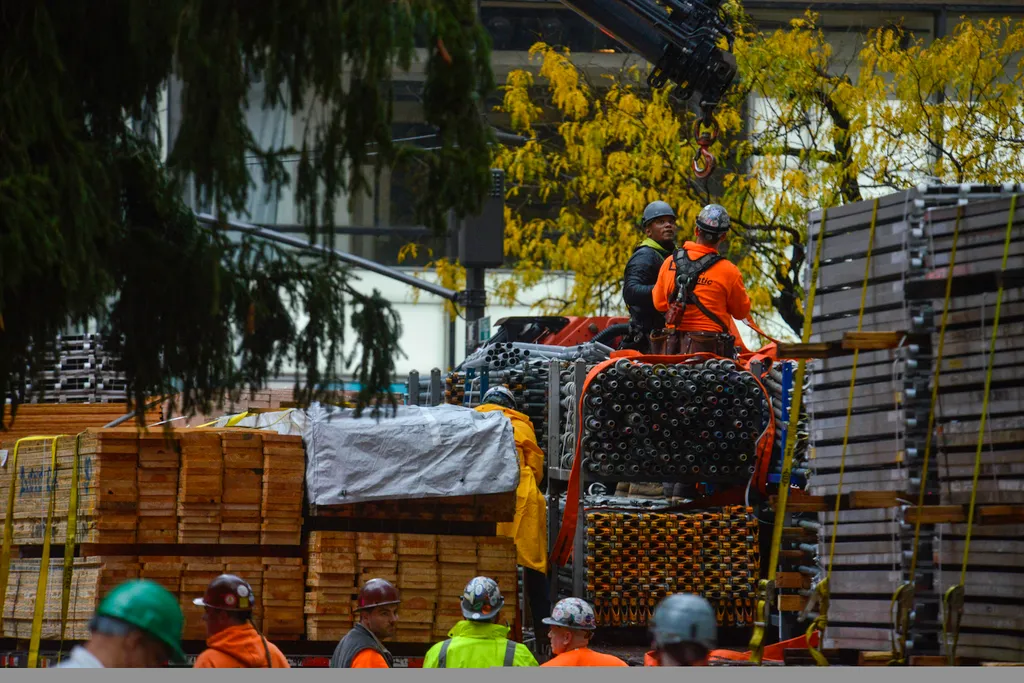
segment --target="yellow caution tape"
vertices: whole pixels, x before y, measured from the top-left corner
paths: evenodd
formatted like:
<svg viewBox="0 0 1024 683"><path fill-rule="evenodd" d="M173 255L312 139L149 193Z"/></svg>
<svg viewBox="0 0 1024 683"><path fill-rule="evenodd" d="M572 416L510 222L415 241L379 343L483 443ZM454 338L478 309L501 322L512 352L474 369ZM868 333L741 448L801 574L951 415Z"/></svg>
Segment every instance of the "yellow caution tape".
<svg viewBox="0 0 1024 683"><path fill-rule="evenodd" d="M43 538L43 547L39 573L36 590L36 595L27 664L29 668L37 668L38 663L42 624L45 611L49 570L51 532L57 489L57 449L59 441L64 435L51 437L51 465L50 496Z"/></svg>
<svg viewBox="0 0 1024 683"><path fill-rule="evenodd" d="M785 447L778 490L767 579L759 582L754 631L750 640L751 662L761 664L763 659L765 631L770 619L771 603L780 551L791 478L793 457L796 445L806 366L806 360L800 360L797 367ZM804 323L801 341L806 344L810 341L814 301L818 278L827 217L827 209L823 209L806 302L804 308Z"/></svg>

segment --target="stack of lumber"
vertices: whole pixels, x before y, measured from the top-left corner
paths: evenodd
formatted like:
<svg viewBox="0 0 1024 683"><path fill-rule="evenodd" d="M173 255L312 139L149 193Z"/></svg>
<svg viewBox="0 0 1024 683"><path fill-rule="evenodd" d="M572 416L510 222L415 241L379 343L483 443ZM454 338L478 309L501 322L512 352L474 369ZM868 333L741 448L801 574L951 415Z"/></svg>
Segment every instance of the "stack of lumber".
<svg viewBox="0 0 1024 683"><path fill-rule="evenodd" d="M263 470L261 543L268 545L274 544L297 545L301 542L303 489L305 469L305 455L301 437L285 435L264 431L262 435L263 445Z"/></svg>
<svg viewBox="0 0 1024 683"><path fill-rule="evenodd" d="M85 558L79 558L79 560L98 561L100 570L98 596L100 600L115 587L126 581L140 578L141 565L138 557L134 556L96 556ZM55 580L52 575L49 580Z"/></svg>
<svg viewBox="0 0 1024 683"><path fill-rule="evenodd" d="M7 404L4 417L7 430L0 435L0 448L11 450L17 440L28 436L65 434L75 435L89 428L100 428L121 417L128 412L127 406L122 403L71 403L21 404L12 421L10 412L11 406ZM146 423L151 424L161 420L161 412L158 405L146 412Z"/></svg>
<svg viewBox="0 0 1024 683"><path fill-rule="evenodd" d="M358 590L356 586L357 561L355 532L335 531L313 531L309 533L305 604L306 636L308 640L327 641L339 640L353 626L353 600Z"/></svg>
<svg viewBox="0 0 1024 683"><path fill-rule="evenodd" d="M260 544L261 505L263 482L263 442L260 432L239 431L226 431L221 434L224 466L224 481L221 512L220 544Z"/></svg>
<svg viewBox="0 0 1024 683"><path fill-rule="evenodd" d="M137 539L140 544L172 544L177 542L178 534L177 507L178 479L180 464L180 441L177 434L156 431L140 435L137 480L139 495L138 530Z"/></svg>
<svg viewBox="0 0 1024 683"><path fill-rule="evenodd" d="M106 576L105 557L75 558L70 585L68 615L64 639L73 640L85 640L89 638L88 624L103 593L103 586L111 584L113 579ZM13 559L10 564L5 602L3 606L3 623L2 632L4 637L24 639L30 639L35 608L41 559ZM41 633L42 639L56 639L60 637L61 598L63 587L63 558L50 559Z"/></svg>
<svg viewBox="0 0 1024 683"><path fill-rule="evenodd" d="M463 619L459 601L465 586L477 575L477 547L476 538L468 536L444 536L438 547L439 579L438 594L433 631L434 638L446 638L449 631L457 622Z"/></svg>
<svg viewBox="0 0 1024 683"><path fill-rule="evenodd" d="M134 430L90 430L80 438L77 534L78 543L130 544L135 542L138 496L136 469L138 443ZM14 499L12 541L15 545L37 545L43 543L50 496L54 497L54 515L50 531L53 542L62 542L66 534L71 481L75 457L75 436L61 438L57 443L57 473L55 479L52 472L51 440L23 442L19 448L17 472L9 465L0 469L0 490L6 494L13 487Z"/></svg>
<svg viewBox="0 0 1024 683"><path fill-rule="evenodd" d="M182 577L184 570L184 566L181 556L139 556L140 567L139 578L152 581L162 586L176 596L180 594Z"/></svg>
<svg viewBox="0 0 1024 683"><path fill-rule="evenodd" d="M514 519L516 499L515 490L505 493L474 496L465 496L430 499L414 499L387 501L363 502L357 504L336 506L310 505L310 515L317 517L375 519L394 521L416 521L423 520L486 523L510 522Z"/></svg>
<svg viewBox="0 0 1024 683"><path fill-rule="evenodd" d="M402 642L431 642L434 619L434 606L437 601L437 589L439 577L437 557L438 547L438 536L419 534L397 534L398 584L403 600L402 611L395 640ZM409 605L410 598L419 603L420 607L413 607Z"/></svg>
<svg viewBox="0 0 1024 683"><path fill-rule="evenodd" d="M247 581L252 589L253 601L252 620L257 629L262 629L263 609L262 597L263 581L263 564L260 557L224 557L224 573L236 575Z"/></svg>
<svg viewBox="0 0 1024 683"><path fill-rule="evenodd" d="M263 631L268 639L289 640L297 640L303 635L305 626L304 617L305 573L302 558L263 557L263 593L262 597Z"/></svg>
<svg viewBox="0 0 1024 683"><path fill-rule="evenodd" d="M218 544L221 528L221 509L223 493L223 460L220 434L214 431L196 430L181 432L181 465L177 505L178 527L178 543Z"/></svg>
<svg viewBox="0 0 1024 683"><path fill-rule="evenodd" d="M193 604L194 599L203 596L209 583L224 572L225 564L221 557L206 557L187 556L179 558L183 568L180 591L178 595L181 608L184 618L183 640L204 640L206 636L206 630L203 619L204 609Z"/></svg>

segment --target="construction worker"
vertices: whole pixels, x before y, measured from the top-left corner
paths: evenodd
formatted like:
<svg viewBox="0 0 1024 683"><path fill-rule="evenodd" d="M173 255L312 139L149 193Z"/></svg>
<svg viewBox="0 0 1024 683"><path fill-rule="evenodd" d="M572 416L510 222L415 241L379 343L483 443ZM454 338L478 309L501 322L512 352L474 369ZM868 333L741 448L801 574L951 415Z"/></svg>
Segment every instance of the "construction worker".
<svg viewBox="0 0 1024 683"><path fill-rule="evenodd" d="M731 319L744 319L750 315L750 303L738 268L719 254L718 249L725 239L732 222L725 208L715 203L704 207L696 219L695 241L687 241L662 266L652 293L654 306L659 311L667 312L664 332L652 334L652 352L666 354L708 352L725 357L733 357L735 352L735 325Z"/></svg>
<svg viewBox="0 0 1024 683"><path fill-rule="evenodd" d="M208 585L203 597L194 599L192 604L205 609L203 618L207 633L206 643L207 649L200 654L195 663L194 668L291 668L287 660L278 648L257 631L251 620L254 596L251 586L243 579L235 575L223 574L212 580Z"/></svg>
<svg viewBox="0 0 1024 683"><path fill-rule="evenodd" d="M74 647L69 656L57 666L64 668L152 668L164 666L167 662L182 663L186 660L180 643L183 627L183 617L177 598L160 585L150 581L135 580L123 583L113 589L102 601L89 623L90 639L86 644Z"/></svg>
<svg viewBox="0 0 1024 683"><path fill-rule="evenodd" d="M342 638L337 646L330 663L330 668L392 668L394 658L381 642L394 636L397 628L400 594L396 587L387 580L376 578L366 582L359 593L357 611L360 618L351 631Z"/></svg>
<svg viewBox="0 0 1024 683"><path fill-rule="evenodd" d="M714 610L708 601L701 596L686 594L674 594L663 599L656 608L652 618L650 628L653 650L645 655L645 666L707 666L709 653L715 648L717 640L717 620Z"/></svg>
<svg viewBox="0 0 1024 683"><path fill-rule="evenodd" d="M630 330L620 343L619 349L631 349L650 354L649 334L664 327L665 320L662 312L655 308L652 293L663 263L675 250L674 240L677 230L675 212L669 204L661 200L652 202L644 209L641 225L645 238L635 249L625 267L623 283L623 298L630 314Z"/></svg>
<svg viewBox="0 0 1024 683"><path fill-rule="evenodd" d="M556 604L550 617L543 620L551 627L549 637L553 652L556 656L541 666L548 667L623 667L628 666L624 661L611 655L593 651L588 647L596 629L596 617L593 607L587 602L578 598L566 598Z"/></svg>
<svg viewBox="0 0 1024 683"><path fill-rule="evenodd" d="M449 639L436 644L427 652L422 668L476 668L537 666L537 661L527 647L508 639L510 627L496 623L505 601L496 582L488 577L476 577L467 584L461 599L461 609L465 619L457 623L449 632Z"/></svg>
<svg viewBox="0 0 1024 683"><path fill-rule="evenodd" d="M525 591L528 599L538 642L542 642L545 629L542 619L550 609L547 585L547 508L545 498L539 487L544 475L545 456L537 443L534 427L529 417L518 411L516 399L506 386L494 386L485 393L476 411L484 413L499 411L511 420L520 469L520 475L516 493L516 512L512 522L497 524L497 534L513 538L517 549L517 563L524 568Z"/></svg>

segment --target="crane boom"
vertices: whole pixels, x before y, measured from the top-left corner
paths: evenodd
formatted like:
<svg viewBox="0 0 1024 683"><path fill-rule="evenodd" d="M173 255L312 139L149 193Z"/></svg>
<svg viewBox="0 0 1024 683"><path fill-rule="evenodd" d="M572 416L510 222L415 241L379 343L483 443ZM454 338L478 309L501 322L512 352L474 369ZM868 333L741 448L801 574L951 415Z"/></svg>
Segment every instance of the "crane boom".
<svg viewBox="0 0 1024 683"><path fill-rule="evenodd" d="M661 87L671 80L682 89L681 95L688 100L696 91L701 94L706 116L721 99L736 75L736 61L731 52L733 35L728 23L719 13L720 0L662 0L661 5L651 0L562 0L563 3L653 65L648 81L652 87ZM717 45L722 38L728 39L729 50L723 50Z"/></svg>

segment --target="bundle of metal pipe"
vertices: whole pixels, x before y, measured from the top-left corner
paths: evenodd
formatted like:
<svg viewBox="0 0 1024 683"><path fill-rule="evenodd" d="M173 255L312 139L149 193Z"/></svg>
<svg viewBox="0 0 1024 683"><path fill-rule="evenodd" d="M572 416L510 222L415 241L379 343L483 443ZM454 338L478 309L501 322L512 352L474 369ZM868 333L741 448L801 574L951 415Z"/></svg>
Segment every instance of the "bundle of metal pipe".
<svg viewBox="0 0 1024 683"><path fill-rule="evenodd" d="M608 358L612 351L611 347L595 342L589 342L575 346L565 347L561 346L506 342L493 344L479 349L465 359L462 365L463 369L485 369L498 370L517 367L524 363L549 360L554 359L568 361L583 359L589 362L597 362Z"/></svg>
<svg viewBox="0 0 1024 683"><path fill-rule="evenodd" d="M444 401L449 404L473 407L480 405L481 400L488 390L496 386L505 386L512 391L517 403L518 410L529 417L534 427L539 444L546 444L547 428L548 361L537 359L527 361L519 361L518 366L501 369L475 368L449 373L445 380Z"/></svg>
<svg viewBox="0 0 1024 683"><path fill-rule="evenodd" d="M756 378L732 361L723 359L666 365L652 365L623 359L603 370L592 379L582 400L583 434L581 444L585 467L592 475L632 481L738 482L747 480L754 472L756 447L765 423L768 402Z"/></svg>

